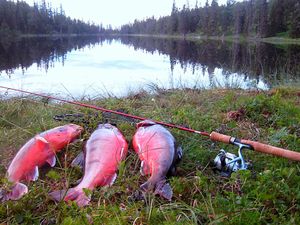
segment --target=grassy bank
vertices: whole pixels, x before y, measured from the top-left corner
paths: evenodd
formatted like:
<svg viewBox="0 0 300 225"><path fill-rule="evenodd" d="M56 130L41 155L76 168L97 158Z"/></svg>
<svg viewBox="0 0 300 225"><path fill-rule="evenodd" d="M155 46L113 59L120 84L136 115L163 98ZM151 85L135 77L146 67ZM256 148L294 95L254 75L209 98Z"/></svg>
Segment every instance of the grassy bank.
<svg viewBox="0 0 300 225"><path fill-rule="evenodd" d="M184 150L184 157L178 167L178 175L169 179L175 195L170 203L150 194L146 195L144 200L135 200L134 193L145 179L139 175L139 160L131 149L125 162L120 166L117 180L112 187L99 188L93 193L91 205L81 210L75 204L69 205L64 203L54 204L48 197L48 191L65 188L74 185L82 175L81 170L69 168L70 162L82 149L83 141L104 118L95 116L94 111L65 104L56 104L40 99L22 99L0 100L0 176L4 177L7 166L15 153L26 141L37 133L64 123L55 121L51 118L56 114L73 113L84 113L90 124L77 122L87 128L81 140L71 145L58 156L59 162L54 169L42 168L38 182L29 183L29 193L17 202L8 202L0 205L0 224L88 224L91 220L96 224L264 224L300 224L300 167L299 163L250 151L245 153L246 159L251 159L253 166L252 171L241 171L226 179L213 171L210 162L222 147L236 154L236 149L232 146L217 143L212 145L211 141L198 135L171 129ZM121 109L129 113L186 126L202 131L218 131L225 134L261 141L292 150L300 150L300 89L280 88L267 92L232 90L207 90L203 91L187 90L182 91L176 90L171 91L157 90L155 94L150 95L142 92L122 99L111 98L88 102L92 104L111 109ZM130 142L135 130L133 124L118 117L109 117L105 118L117 124Z"/></svg>
<svg viewBox="0 0 300 225"><path fill-rule="evenodd" d="M300 38L294 39L286 37L272 37L264 38L252 37L242 36L244 35L238 36L233 35L229 36L210 36L194 34L180 35L175 35L177 34L171 35L159 35L139 34L133 34L129 35L123 35L126 36L147 37L163 38L170 39L184 39L193 41L198 40L215 40L219 41L238 42L262 42L274 44L290 44L299 45L300 43Z"/></svg>

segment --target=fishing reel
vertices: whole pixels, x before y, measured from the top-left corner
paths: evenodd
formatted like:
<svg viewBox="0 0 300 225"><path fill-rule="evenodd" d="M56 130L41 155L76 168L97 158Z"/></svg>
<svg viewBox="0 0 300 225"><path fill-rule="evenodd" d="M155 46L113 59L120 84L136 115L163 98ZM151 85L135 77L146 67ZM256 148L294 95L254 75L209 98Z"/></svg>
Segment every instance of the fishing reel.
<svg viewBox="0 0 300 225"><path fill-rule="evenodd" d="M223 149L220 150L219 153L214 160L214 164L215 170L219 171L220 172L222 176L230 177L231 173L235 172L239 170L246 170L250 168L251 167L251 163L250 162L246 162L242 154L242 150L245 149L252 149L251 145L246 145L238 142L238 141L231 143L233 144L237 146L238 146L238 156L232 153L227 152Z"/></svg>

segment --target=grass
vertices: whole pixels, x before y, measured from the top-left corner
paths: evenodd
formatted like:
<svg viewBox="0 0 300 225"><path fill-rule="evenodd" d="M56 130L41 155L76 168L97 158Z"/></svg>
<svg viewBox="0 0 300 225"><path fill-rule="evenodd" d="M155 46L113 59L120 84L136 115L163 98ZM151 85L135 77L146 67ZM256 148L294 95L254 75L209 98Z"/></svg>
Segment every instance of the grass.
<svg viewBox="0 0 300 225"><path fill-rule="evenodd" d="M63 123L52 119L53 115L68 113L84 113L90 124L80 124L87 128L81 140L71 145L58 155L59 163L52 169L45 167L40 170L40 177L38 181L29 183L29 193L17 202L7 202L0 205L0 224L87 224L92 221L96 224L263 224L300 224L300 167L299 163L250 151L245 153L246 159L252 159L253 170L236 172L229 178L225 178L214 172L210 163L222 147L236 154L236 149L232 146L212 142L201 136L173 129L172 132L184 149L184 157L178 168L178 175L169 179L174 192L173 200L168 202L150 193L141 201L135 200L134 193L146 178L140 176L139 171L140 162L137 156L131 149L125 161L120 165L118 178L112 187L99 188L93 192L91 206L81 209L75 204L68 205L63 202L56 204L49 200L48 192L74 185L82 175L81 171L75 168L70 168L70 163L83 147L83 140L89 137L91 131L105 118L89 116L95 111L69 105L52 103L30 98L16 98L8 100L2 99L0 103L0 176L4 177L7 168L14 155L23 144L35 134ZM202 131L215 131L234 136L257 140L293 150L300 150L300 88L278 88L266 92L218 89L214 90L164 90L158 89L152 94L141 93L122 98L110 98L91 101L87 103L111 109L121 109L132 114L190 127ZM132 122L121 120L117 117L109 117L110 122L116 122L130 143L135 130ZM236 117L228 117L228 112L239 112Z"/></svg>

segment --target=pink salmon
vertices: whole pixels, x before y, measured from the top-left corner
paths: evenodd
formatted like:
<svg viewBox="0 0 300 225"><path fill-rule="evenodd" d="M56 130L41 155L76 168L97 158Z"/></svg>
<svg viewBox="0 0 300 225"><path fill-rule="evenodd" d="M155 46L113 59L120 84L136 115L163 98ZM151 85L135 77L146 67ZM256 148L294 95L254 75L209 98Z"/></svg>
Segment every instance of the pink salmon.
<svg viewBox="0 0 300 225"><path fill-rule="evenodd" d="M52 168L56 163L56 153L61 150L79 136L83 130L83 127L73 124L66 125L54 128L37 135L33 138L28 141L18 152L12 161L7 171L7 180L13 184L10 191L0 190L0 197L2 201L11 200L17 200L21 197L28 192L28 187L19 181L37 181L39 174L38 168L44 165L47 162Z"/></svg>
<svg viewBox="0 0 300 225"><path fill-rule="evenodd" d="M173 176L176 170L176 165L182 157L182 150L180 147L176 147L175 139L169 131L164 127L149 120L145 120L137 124L137 130L133 138L133 147L135 151L138 155L141 161L141 171L140 169L142 175L150 175L149 180L140 186L143 191L148 191L155 190L154 193L159 195L169 200L171 200L173 194L172 190L170 186L166 180L166 176L170 174Z"/></svg>
<svg viewBox="0 0 300 225"><path fill-rule="evenodd" d="M49 194L55 201L59 201L63 199L66 201L73 201L77 202L77 205L81 207L88 205L91 199L90 195L85 190L92 190L99 186L111 186L114 182L117 176L116 172L121 161L126 157L128 149L128 145L123 135L117 128L110 124L100 124L96 130L91 135L86 144L85 149L84 175L80 183L76 187L70 188L67 192L64 190L55 191Z"/></svg>

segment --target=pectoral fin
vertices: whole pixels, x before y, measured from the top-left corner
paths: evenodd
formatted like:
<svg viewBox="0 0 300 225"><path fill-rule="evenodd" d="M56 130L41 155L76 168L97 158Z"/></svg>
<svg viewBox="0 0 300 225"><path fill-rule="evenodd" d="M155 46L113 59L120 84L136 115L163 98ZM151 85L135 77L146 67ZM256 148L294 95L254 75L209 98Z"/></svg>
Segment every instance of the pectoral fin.
<svg viewBox="0 0 300 225"><path fill-rule="evenodd" d="M39 173L38 166L36 166L32 169L34 170L29 171L26 175L26 178L24 178L28 181L36 181L38 179L39 175Z"/></svg>
<svg viewBox="0 0 300 225"><path fill-rule="evenodd" d="M45 161L52 167L54 167L56 163L56 159L55 155L50 157Z"/></svg>
<svg viewBox="0 0 300 225"><path fill-rule="evenodd" d="M84 153L82 152L80 152L76 158L72 161L71 166L73 167L77 166L81 168L82 169L84 168L85 164L85 160Z"/></svg>
<svg viewBox="0 0 300 225"><path fill-rule="evenodd" d="M40 148L38 149L46 148L50 148L50 144L49 143L44 137L38 135L36 136L35 137L35 143L36 147Z"/></svg>
<svg viewBox="0 0 300 225"><path fill-rule="evenodd" d="M148 163L144 161L142 161L141 164L140 172L142 176L149 175L151 172L150 167Z"/></svg>
<svg viewBox="0 0 300 225"><path fill-rule="evenodd" d="M117 177L117 175L115 172L113 175L109 177L106 181L106 185L111 186L112 186L115 181Z"/></svg>
<svg viewBox="0 0 300 225"><path fill-rule="evenodd" d="M177 154L177 157L176 164L180 162L182 159L183 155L183 151L181 147L182 146L178 146L176 150Z"/></svg>

